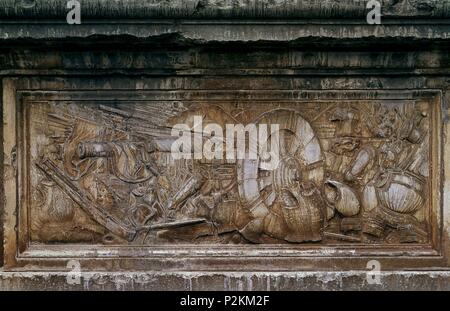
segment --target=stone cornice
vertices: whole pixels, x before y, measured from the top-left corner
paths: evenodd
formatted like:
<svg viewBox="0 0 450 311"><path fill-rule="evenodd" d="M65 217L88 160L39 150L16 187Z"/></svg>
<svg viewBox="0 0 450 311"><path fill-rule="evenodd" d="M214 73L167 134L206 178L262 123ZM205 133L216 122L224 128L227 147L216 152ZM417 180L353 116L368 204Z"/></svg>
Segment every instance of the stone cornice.
<svg viewBox="0 0 450 311"><path fill-rule="evenodd" d="M66 21L68 0L0 0L0 41L33 42L71 42L87 44L99 44L103 42L127 42L163 45L185 45L222 42L274 44L286 43L298 45L331 46L349 44L353 47L362 46L373 46L378 47L382 44L412 45L416 48L426 48L429 44L447 46L450 40L450 0L379 0L382 4L382 25L368 25L366 18L369 11L366 7L368 0L78 0L81 4L81 25L69 25Z"/></svg>
<svg viewBox="0 0 450 311"><path fill-rule="evenodd" d="M84 19L238 19L331 19L355 19L364 18L369 10L365 8L368 0L235 0L79 0L81 4L81 13ZM0 0L0 19L55 19L64 18L68 11L67 6L67 0ZM382 4L382 13L385 18L431 18L442 19L450 17L450 0L379 0Z"/></svg>

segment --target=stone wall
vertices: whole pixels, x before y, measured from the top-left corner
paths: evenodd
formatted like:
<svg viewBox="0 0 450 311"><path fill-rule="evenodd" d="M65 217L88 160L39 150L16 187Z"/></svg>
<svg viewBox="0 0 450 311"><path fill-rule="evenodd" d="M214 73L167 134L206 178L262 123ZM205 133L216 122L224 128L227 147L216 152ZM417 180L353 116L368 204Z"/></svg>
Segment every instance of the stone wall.
<svg viewBox="0 0 450 311"><path fill-rule="evenodd" d="M380 290L449 289L450 212L448 197L448 133L450 1L387 0L382 2L382 25L367 25L365 1L113 1L94 0L81 7L81 25L67 25L66 1L0 0L0 75L2 82L2 160L0 283L1 289L165 289L298 290L361 289ZM185 124L195 133L195 116L200 116L205 124L280 125L280 161L276 169L263 169L261 154L256 160L170 160L171 128L176 124ZM372 284L367 277L374 261L381 267L381 284Z"/></svg>

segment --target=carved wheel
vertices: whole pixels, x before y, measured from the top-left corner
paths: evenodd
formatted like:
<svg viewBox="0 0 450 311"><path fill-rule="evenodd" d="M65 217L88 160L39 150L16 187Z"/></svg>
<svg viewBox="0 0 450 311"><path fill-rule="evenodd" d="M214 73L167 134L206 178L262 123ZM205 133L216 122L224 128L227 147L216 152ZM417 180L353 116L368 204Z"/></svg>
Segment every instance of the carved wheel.
<svg viewBox="0 0 450 311"><path fill-rule="evenodd" d="M279 141L272 141L270 135L266 142L268 148L263 150L279 150L279 161L275 169L266 167L263 155L259 155L257 160L239 160L237 167L238 190L243 206L249 210L253 220L241 232L245 237L254 242L258 242L258 233L263 233L276 238L281 238L298 242L310 239L304 231L315 231L311 223L321 223L321 217L317 211L321 206L314 206L313 200L306 198L302 190L303 185L318 186L323 183L324 176L322 151L317 137L309 123L297 112L289 110L275 110L260 116L255 123L271 125L278 124L279 128L278 133ZM282 204L284 210L289 209L292 211L278 213L273 207L278 202ZM311 234L317 236L315 232Z"/></svg>

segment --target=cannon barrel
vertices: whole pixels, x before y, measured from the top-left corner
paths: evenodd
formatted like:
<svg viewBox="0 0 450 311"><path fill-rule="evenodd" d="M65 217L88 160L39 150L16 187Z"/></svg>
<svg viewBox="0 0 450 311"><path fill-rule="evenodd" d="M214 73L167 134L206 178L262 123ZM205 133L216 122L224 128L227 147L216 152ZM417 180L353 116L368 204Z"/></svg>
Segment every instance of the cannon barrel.
<svg viewBox="0 0 450 311"><path fill-rule="evenodd" d="M81 159L95 157L107 157L111 156L113 148L111 144L112 143L98 142L85 142L78 144L77 151L78 157Z"/></svg>

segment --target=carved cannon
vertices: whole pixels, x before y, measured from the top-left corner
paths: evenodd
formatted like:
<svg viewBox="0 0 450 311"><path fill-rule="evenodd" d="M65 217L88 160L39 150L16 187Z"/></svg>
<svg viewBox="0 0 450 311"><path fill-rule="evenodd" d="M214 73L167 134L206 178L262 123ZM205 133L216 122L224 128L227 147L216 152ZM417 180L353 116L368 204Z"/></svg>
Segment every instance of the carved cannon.
<svg viewBox="0 0 450 311"><path fill-rule="evenodd" d="M84 142L79 144L78 143L77 152L78 156L81 160L82 159L93 157L106 157L111 156L113 151L113 147L112 143L106 142Z"/></svg>

